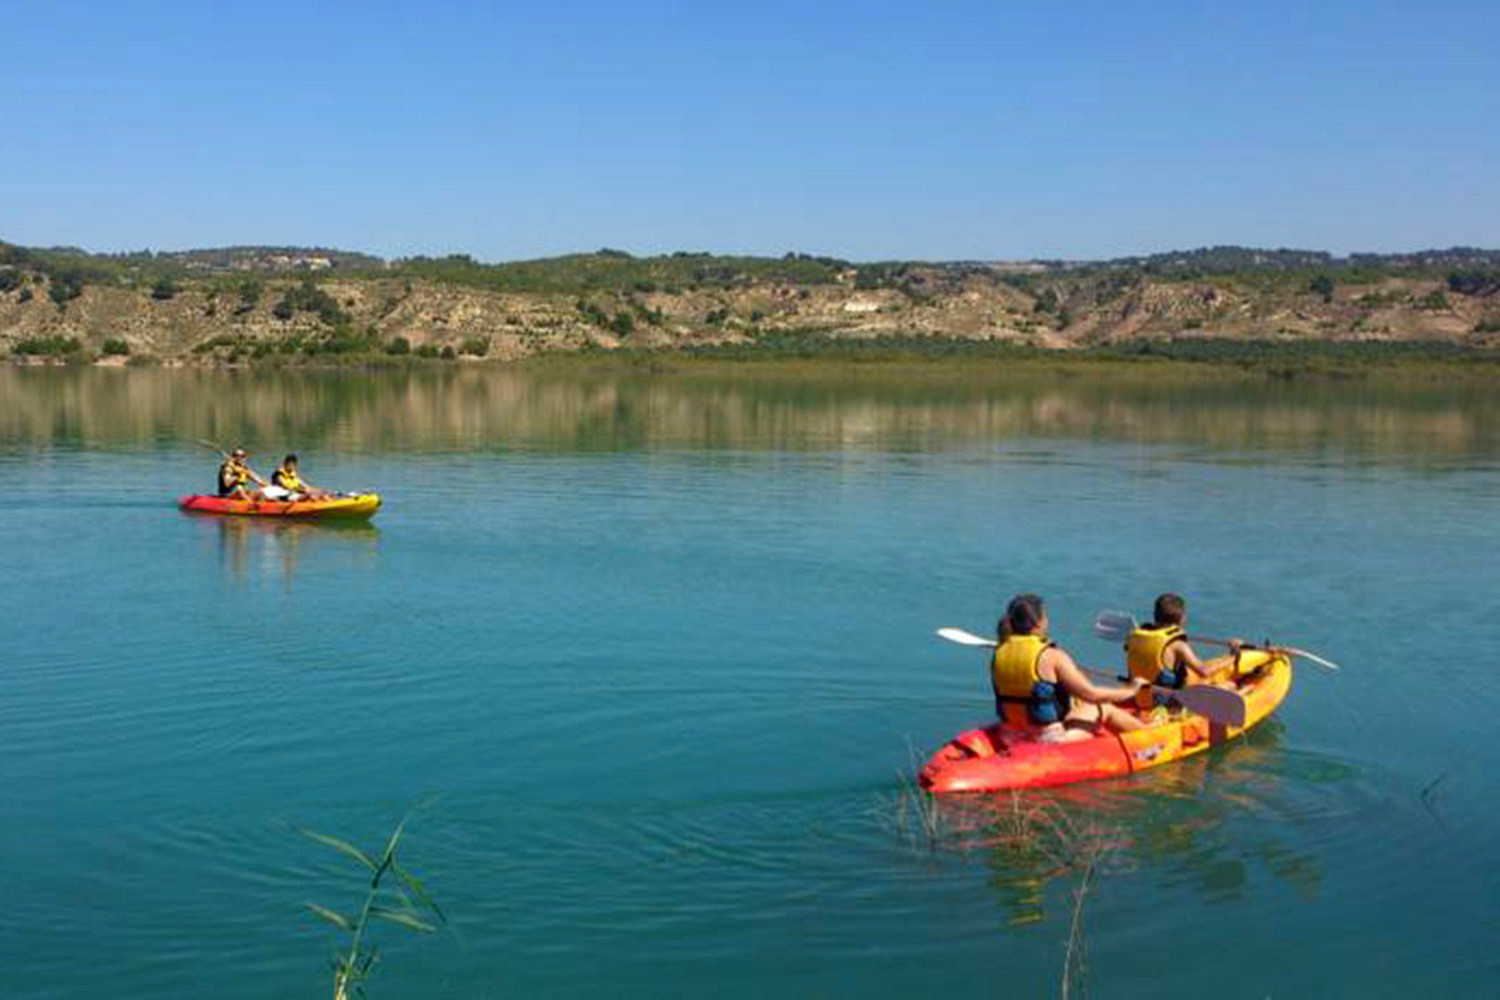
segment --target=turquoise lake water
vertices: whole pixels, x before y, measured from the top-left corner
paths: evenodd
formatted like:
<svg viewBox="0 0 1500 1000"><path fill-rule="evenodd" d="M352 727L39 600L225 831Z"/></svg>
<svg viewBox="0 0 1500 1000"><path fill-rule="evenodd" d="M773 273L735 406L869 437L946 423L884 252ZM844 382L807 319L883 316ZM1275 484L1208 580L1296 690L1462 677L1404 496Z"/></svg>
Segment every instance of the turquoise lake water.
<svg viewBox="0 0 1500 1000"><path fill-rule="evenodd" d="M945 994L1057 996L1078 877L999 837L1010 797L938 803L939 837L925 836L908 784L914 763L989 713L985 658L932 637L945 624L985 633L1013 592L1043 593L1059 640L1083 661L1116 666L1120 653L1088 630L1102 607L1146 612L1160 589L1184 592L1197 631L1301 644L1344 664L1338 675L1301 666L1283 709L1247 740L1136 777L1027 797L1110 842L1083 906L1089 994L1104 997L1493 996L1500 967L1500 628L1500 397L1486 387L1210 382L1174 386L1065 377L983 381L865 375L616 377L479 370L371 375L0 369L0 802L0 997L328 996L335 932L301 907L305 900L348 911L363 897L356 866L296 832L306 826L375 848L413 806L403 855L451 918L433 937L382 926L372 997L903 997ZM216 461L195 438L246 443L263 473L289 448L318 485L380 490L387 504L367 527L269 524L179 514L173 497L209 489Z"/></svg>

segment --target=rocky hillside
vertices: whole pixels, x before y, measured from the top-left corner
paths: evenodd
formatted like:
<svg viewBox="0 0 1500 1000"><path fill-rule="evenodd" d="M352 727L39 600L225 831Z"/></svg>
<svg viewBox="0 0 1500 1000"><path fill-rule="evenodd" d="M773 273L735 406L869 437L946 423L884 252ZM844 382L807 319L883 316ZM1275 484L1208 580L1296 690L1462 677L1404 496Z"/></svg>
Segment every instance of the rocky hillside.
<svg viewBox="0 0 1500 1000"><path fill-rule="evenodd" d="M744 343L791 333L846 338L922 336L1004 341L1059 349L1140 340L1227 338L1246 340L1420 340L1482 345L1500 344L1500 255L1477 251L1342 260L1305 252L1214 250L1101 263L855 265L825 258L725 258L693 253L639 259L614 251L512 265L481 265L465 257L387 262L336 252L257 248L253 274L243 253L194 251L187 254L108 259L72 251L32 251L0 245L0 355L27 357L67 354L216 362L283 356L398 354L512 360L543 352ZM308 265L312 259L338 260L341 266Z"/></svg>

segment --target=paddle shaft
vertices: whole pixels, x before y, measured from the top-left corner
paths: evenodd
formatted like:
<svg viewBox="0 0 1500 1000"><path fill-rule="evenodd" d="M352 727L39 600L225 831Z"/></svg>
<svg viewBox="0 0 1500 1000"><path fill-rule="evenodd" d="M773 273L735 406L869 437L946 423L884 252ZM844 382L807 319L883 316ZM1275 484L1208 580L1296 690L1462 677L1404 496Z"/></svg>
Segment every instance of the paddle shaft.
<svg viewBox="0 0 1500 1000"><path fill-rule="evenodd" d="M960 629L947 628L939 629L937 634L944 639L964 645L989 647L993 648L999 645L998 641L984 638ZM1109 671L1076 665L1080 671L1100 678L1117 680L1117 675ZM1170 694L1178 693L1181 689L1148 683L1144 686Z"/></svg>
<svg viewBox="0 0 1500 1000"><path fill-rule="evenodd" d="M195 439L195 443L201 446L217 452L223 459L229 460L232 456L218 444L201 439ZM246 466L251 476L260 486L264 487L268 485L266 481Z"/></svg>
<svg viewBox="0 0 1500 1000"><path fill-rule="evenodd" d="M1075 664L1081 672L1103 679L1116 681L1125 687L1126 682L1120 681L1118 675L1112 672L1096 668L1087 667ZM1177 693L1180 689L1152 683L1147 683L1140 686L1150 688L1170 695Z"/></svg>
<svg viewBox="0 0 1500 1000"><path fill-rule="evenodd" d="M1240 643L1239 648L1294 656L1306 659L1330 670L1339 670L1338 664L1305 650L1294 647L1271 644L1260 644ZM1188 640L1232 649L1234 644L1226 640L1197 636L1188 636Z"/></svg>
<svg viewBox="0 0 1500 1000"><path fill-rule="evenodd" d="M1275 647L1268 647L1242 642L1237 643L1226 640L1195 635L1183 636L1188 642L1196 642L1226 648L1233 648L1237 645L1241 648L1245 649L1270 651Z"/></svg>
<svg viewBox="0 0 1500 1000"><path fill-rule="evenodd" d="M1107 610L1097 616L1094 628L1097 637L1111 641L1126 641L1129 635L1137 629L1138 625L1133 615L1126 612ZM1239 648L1292 656L1303 658L1327 669L1337 671L1340 667L1336 663L1304 649L1268 643L1262 645L1239 642ZM1183 637L1188 640L1233 649L1235 644L1227 640L1193 635Z"/></svg>
<svg viewBox="0 0 1500 1000"><path fill-rule="evenodd" d="M1243 695L1238 692L1211 685L1190 685L1179 689L1150 684L1141 686L1162 692L1175 699L1185 708L1214 722L1233 727L1244 727L1246 719L1247 707ZM999 644L995 640L987 639L957 628L943 628L936 631L942 639L962 645L993 648ZM1107 678L1114 676L1110 672L1080 667L1081 671Z"/></svg>

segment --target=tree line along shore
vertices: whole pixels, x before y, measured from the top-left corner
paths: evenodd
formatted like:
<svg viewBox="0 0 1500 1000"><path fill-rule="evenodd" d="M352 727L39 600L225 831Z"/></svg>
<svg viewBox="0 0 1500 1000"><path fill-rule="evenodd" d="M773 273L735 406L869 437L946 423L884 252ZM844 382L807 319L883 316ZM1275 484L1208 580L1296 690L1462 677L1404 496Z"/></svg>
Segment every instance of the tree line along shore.
<svg viewBox="0 0 1500 1000"><path fill-rule="evenodd" d="M1453 367L1488 373L1500 357L1500 251L1467 249L1337 257L1322 252L1223 248L1094 262L852 262L795 253L773 258L684 253L639 257L615 250L512 263L484 264L462 255L389 261L344 251L287 247L243 247L173 253L92 254L71 248L36 249L0 243L0 356L19 363L247 365L330 364L399 365L488 361L674 368L771 363L792 367L832 363L985 368L1180 362L1283 374Z"/></svg>

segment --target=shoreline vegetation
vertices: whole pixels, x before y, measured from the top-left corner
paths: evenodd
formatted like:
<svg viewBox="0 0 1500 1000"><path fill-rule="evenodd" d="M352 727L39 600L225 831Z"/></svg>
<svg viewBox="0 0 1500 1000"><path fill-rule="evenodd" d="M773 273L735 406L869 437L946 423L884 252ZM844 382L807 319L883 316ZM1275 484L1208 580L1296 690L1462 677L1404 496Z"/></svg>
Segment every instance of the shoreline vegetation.
<svg viewBox="0 0 1500 1000"><path fill-rule="evenodd" d="M28 364L385 368L486 363L650 373L847 370L991 376L1036 372L1150 374L1160 369L1275 378L1493 378L1500 373L1500 251L1467 249L1340 257L1318 252L1224 247L1096 262L852 262L800 254L760 258L687 253L642 257L611 249L534 261L484 265L465 255L387 261L346 251L284 247L243 247L170 253L92 254L72 248L33 249L0 243L0 360Z"/></svg>
<svg viewBox="0 0 1500 1000"><path fill-rule="evenodd" d="M208 370L324 370L383 372L493 367L520 371L621 376L767 375L778 376L864 375L984 380L1046 376L1152 380L1166 375L1194 379L1468 381L1500 381L1500 348L1433 341L1288 343L1236 340L1135 341L1068 349L1035 348L1003 342L969 341L937 337L882 337L863 341L811 336L762 343L689 347L584 349L537 354L509 361L470 356L391 356L376 352L349 352L330 355L272 354L234 358L200 357L162 359L109 352L95 355L74 344L46 345L34 353L18 351L0 361L22 367L148 367Z"/></svg>
<svg viewBox="0 0 1500 1000"><path fill-rule="evenodd" d="M991 342L958 341L942 338L882 338L861 342L806 337L793 342L651 351L618 350L542 355L522 361L517 367L535 371L555 370L619 375L642 374L685 375L753 374L786 375L857 374L915 376L985 380L1044 375L1152 380L1160 377L1285 379L1460 378L1487 380L1500 378L1500 349L1468 347L1440 342L1292 343L1217 340L1135 341L1070 349L1046 349Z"/></svg>

